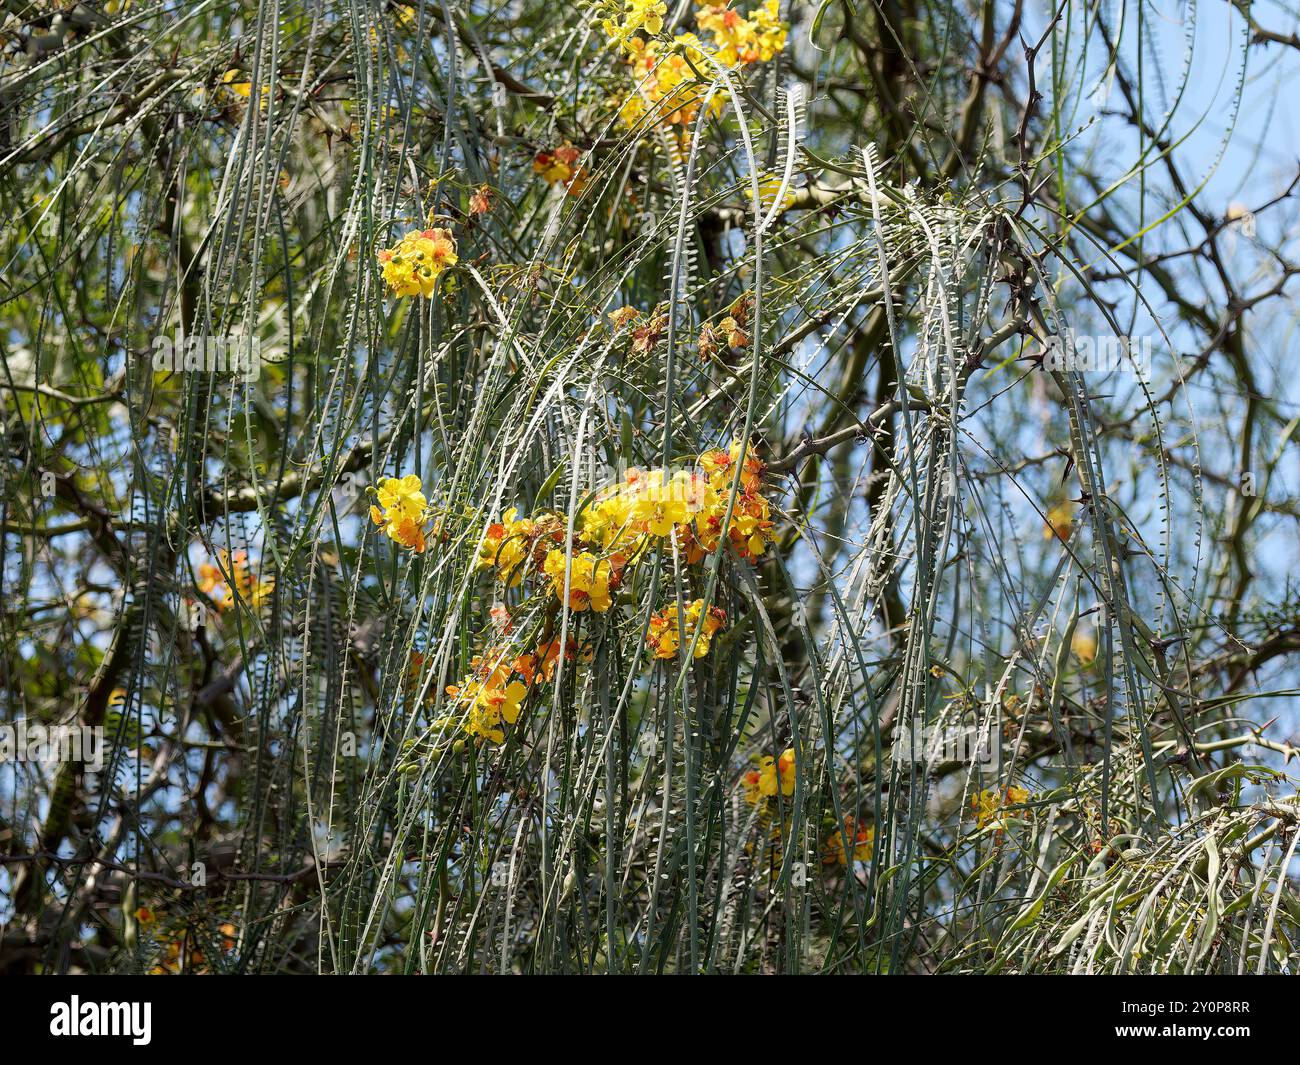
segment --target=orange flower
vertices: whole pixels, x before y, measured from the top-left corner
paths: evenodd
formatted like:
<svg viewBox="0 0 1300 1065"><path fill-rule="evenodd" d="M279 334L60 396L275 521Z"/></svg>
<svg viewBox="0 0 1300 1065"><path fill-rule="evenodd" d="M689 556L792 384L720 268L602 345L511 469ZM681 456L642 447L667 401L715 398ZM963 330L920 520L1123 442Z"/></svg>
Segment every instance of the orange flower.
<svg viewBox="0 0 1300 1065"><path fill-rule="evenodd" d="M448 686L445 690L460 712L458 716L442 718L434 723L436 728L454 724L466 733L482 742L497 744L504 743L506 725L513 725L518 719L529 688L527 682L511 678L512 671L518 671L518 662L507 666L504 648L495 648L473 658L470 672L460 684Z"/></svg>
<svg viewBox="0 0 1300 1065"><path fill-rule="evenodd" d="M667 326L668 322L667 315L657 311L642 324L633 329L631 349L636 354L647 354L654 350Z"/></svg>
<svg viewBox="0 0 1300 1065"><path fill-rule="evenodd" d="M533 168L550 185L563 184L570 195L578 195L583 191L590 175L586 168L577 163L581 155L581 150L566 142L555 149L539 152L534 159Z"/></svg>
<svg viewBox="0 0 1300 1065"><path fill-rule="evenodd" d="M694 658L701 658L709 653L712 638L726 622L726 612L715 606L711 606L706 616L703 612L703 599L697 599L686 608L685 616L679 620L678 604L674 603L651 617L647 637L647 644L656 659L672 659L677 657L679 649L679 628L684 630L687 641L692 639L703 615L703 626L694 651Z"/></svg>
<svg viewBox="0 0 1300 1065"><path fill-rule="evenodd" d="M730 348L744 348L748 343L748 336L734 317L728 316L719 323L719 328L726 337Z"/></svg>
<svg viewBox="0 0 1300 1065"><path fill-rule="evenodd" d="M621 328L640 317L640 312L635 307L629 306L623 306L609 313L608 317L613 325L617 329Z"/></svg>
<svg viewBox="0 0 1300 1065"><path fill-rule="evenodd" d="M702 360L707 360L715 355L719 351L718 336L713 326L706 322L702 324L697 342L697 347L699 355Z"/></svg>
<svg viewBox="0 0 1300 1065"><path fill-rule="evenodd" d="M516 659L512 668L523 677L526 684L531 686L538 676L547 681L553 680L560 653L560 644L557 638L538 646L536 653L527 653ZM592 648L586 644L579 646L575 638L569 636L565 656L565 662L589 662L592 656Z"/></svg>
<svg viewBox="0 0 1300 1065"><path fill-rule="evenodd" d="M787 797L794 794L796 779L796 760L793 748L787 748L777 759L767 756L763 757L757 771L752 771L743 778L746 800L752 804L756 804L763 799L774 797L778 792Z"/></svg>
<svg viewBox="0 0 1300 1065"><path fill-rule="evenodd" d="M513 628L510 612L504 604L496 603L490 609L490 616L494 625L502 635L509 635Z"/></svg>
<svg viewBox="0 0 1300 1065"><path fill-rule="evenodd" d="M216 597L216 607L220 611L233 607L237 601L256 609L271 596L274 589L274 579L260 580L253 572L248 563L246 551L240 550L231 554L220 548L217 553L220 563L218 567L206 562L199 565L197 588L205 594L211 595L220 592Z"/></svg>
<svg viewBox="0 0 1300 1065"><path fill-rule="evenodd" d="M734 550L741 558L755 558L762 555L771 539L774 523L771 519L770 504L761 491L764 464L756 458L751 447L747 452L740 474L739 490L729 528L729 539ZM699 460L707 478L709 489L707 500L695 520L697 536L704 549L712 553L718 546L723 518L726 513L735 467L740 458L741 445L736 441L728 453L717 450L703 453Z"/></svg>
<svg viewBox="0 0 1300 1065"><path fill-rule="evenodd" d="M1051 539L1055 536L1063 541L1068 541L1073 531L1074 504L1067 500L1056 504L1047 511L1043 532L1043 539Z"/></svg>
<svg viewBox="0 0 1300 1065"><path fill-rule="evenodd" d="M844 866L849 865L844 843L845 834L853 841L853 861L868 862L873 858L875 829L873 825L856 823L850 815L844 817L844 832L837 828L831 831L827 839L825 853L823 860L824 864L836 864Z"/></svg>
<svg viewBox="0 0 1300 1065"><path fill-rule="evenodd" d="M479 568L495 569L498 577L508 588L521 584L527 570L539 566L545 558L550 542L564 540L564 526L562 520L551 514L535 519L518 517L518 509L513 507L505 510L501 521L489 525L479 555Z"/></svg>

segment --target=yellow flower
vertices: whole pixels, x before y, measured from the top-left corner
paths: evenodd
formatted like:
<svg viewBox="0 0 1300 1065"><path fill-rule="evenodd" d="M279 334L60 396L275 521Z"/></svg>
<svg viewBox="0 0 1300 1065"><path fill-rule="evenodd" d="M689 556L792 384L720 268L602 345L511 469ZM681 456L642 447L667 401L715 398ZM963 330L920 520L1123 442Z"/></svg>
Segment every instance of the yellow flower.
<svg viewBox="0 0 1300 1065"><path fill-rule="evenodd" d="M792 796L795 789L795 753L793 748L787 748L774 763L771 757L765 757L760 765L760 789L764 795L774 796L778 788L783 796Z"/></svg>
<svg viewBox="0 0 1300 1065"><path fill-rule="evenodd" d="M794 748L787 748L776 760L767 755L761 759L758 770L746 774L744 781L747 802L755 804L765 798L775 797L779 790L783 796L792 796L795 790L796 774L796 762Z"/></svg>
<svg viewBox="0 0 1300 1065"><path fill-rule="evenodd" d="M651 617L646 643L655 657L661 659L671 659L676 658L680 647L679 636L679 612L676 602ZM694 658L702 658L709 653L712 638L726 622L726 612L717 607L710 607L695 647ZM692 638L703 613L703 599L697 599L688 606L680 624L688 641Z"/></svg>
<svg viewBox="0 0 1300 1065"><path fill-rule="evenodd" d="M873 858L875 829L873 824L857 824L851 816L846 815L844 819L844 832L837 828L832 830L827 839L824 863L845 866L849 865L844 844L845 834L853 841L853 862L868 862Z"/></svg>
<svg viewBox="0 0 1300 1065"><path fill-rule="evenodd" d="M518 720L530 683L511 678L511 672L519 670L520 660L507 664L508 651L504 648L495 648L473 658L471 672L460 685L447 686L446 693L463 714L456 722L464 732L485 742L497 744L504 742L504 726L513 724ZM451 717L434 722L437 727L453 723Z"/></svg>
<svg viewBox="0 0 1300 1065"><path fill-rule="evenodd" d="M764 211L769 210L775 202L782 186L782 176L774 174L766 174L759 177L759 202ZM781 211L788 210L795 201L794 190L788 187L782 200ZM745 183L744 188L744 195L752 201L753 192L751 183Z"/></svg>
<svg viewBox="0 0 1300 1065"><path fill-rule="evenodd" d="M698 27L712 35L718 62L728 66L770 61L785 47L788 28L779 18L779 0L766 0L747 18L724 1L700 3L696 16Z"/></svg>
<svg viewBox="0 0 1300 1065"><path fill-rule="evenodd" d="M707 452L701 455L699 461L714 488L720 491L729 491L734 465L740 458L742 447L740 441L734 441L727 453L719 450ZM740 487L743 492L758 492L761 487L761 477L765 466L756 456L756 450L752 446L746 450L744 466L741 472Z"/></svg>
<svg viewBox="0 0 1300 1065"><path fill-rule="evenodd" d="M729 539L734 550L741 558L756 558L763 554L772 537L771 505L761 492L764 464L755 457L754 450L749 448L740 475L739 490L729 528ZM707 480L709 491L694 517L697 537L705 551L717 550L735 468L740 459L741 445L736 441L728 452L712 451L702 454L698 460Z"/></svg>
<svg viewBox="0 0 1300 1065"><path fill-rule="evenodd" d="M996 827L1000 833L1008 817L1003 812L1006 807L1020 805L1028 800L1029 792L1020 786L1010 786L1000 794L995 789L983 789L972 797L972 806L978 828Z"/></svg>
<svg viewBox="0 0 1300 1065"><path fill-rule="evenodd" d="M448 229L432 228L421 231L409 231L394 248L380 250L378 254L384 281L397 297L415 296L431 297L439 276L458 262L455 240Z"/></svg>
<svg viewBox="0 0 1300 1065"><path fill-rule="evenodd" d="M620 485L599 495L583 513L582 520L581 536L584 541L607 549L623 543L633 536L632 527L632 513L636 497L634 489L626 485Z"/></svg>
<svg viewBox="0 0 1300 1065"><path fill-rule="evenodd" d="M422 483L418 475L410 474L400 478L381 478L376 491L377 506L371 505L370 516L375 525L381 528L392 541L421 553L426 549L424 528L428 515L427 500L422 491Z"/></svg>
<svg viewBox="0 0 1300 1065"><path fill-rule="evenodd" d="M624 0L623 9L618 18L608 17L602 20L602 27L612 42L628 47L629 43L640 30L652 36L658 34L663 30L663 19L667 11L667 4L662 0ZM614 9L612 4L607 6L612 14Z"/></svg>
<svg viewBox="0 0 1300 1065"><path fill-rule="evenodd" d="M639 531L655 536L668 536L676 525L688 523L703 502L704 485L694 481L690 474L680 471L665 483L663 471L652 471L646 478L633 503L631 515Z"/></svg>
<svg viewBox="0 0 1300 1065"><path fill-rule="evenodd" d="M465 732L492 744L501 744L505 739L504 725L512 725L518 720L528 688L523 682L516 680L504 684L504 668L496 668L485 678L470 678L461 686L450 686L446 692L466 711L462 727Z"/></svg>
<svg viewBox="0 0 1300 1065"><path fill-rule="evenodd" d="M599 493L582 515L581 537L585 542L609 549L617 545L620 549L636 553L643 545L645 538L675 536L688 531L690 523L709 503L712 497L707 479L695 472L679 471L666 479L663 471L658 470L647 473L634 469L628 471L624 481ZM689 544L698 545L693 537L679 541L683 546Z"/></svg>
<svg viewBox="0 0 1300 1065"><path fill-rule="evenodd" d="M581 193L589 178L589 171L577 162L581 155L581 150L567 142L552 150L540 152L534 159L533 168L548 184L563 184L570 195L577 195Z"/></svg>
<svg viewBox="0 0 1300 1065"><path fill-rule="evenodd" d="M635 126L653 106L664 124L686 127L695 119L705 94L695 71L709 72L709 58L727 67L771 60L785 48L788 26L779 20L779 0L766 0L747 18L723 0L708 0L699 4L695 19L701 32L711 35L712 45L707 45L694 33L677 34L670 45L653 38L662 31L666 5L656 0L626 0L621 10L614 0L605 0L606 17L601 23L608 37L626 51L639 89L619 105L620 118L627 126ZM710 114L719 114L724 102L720 93L710 99Z"/></svg>
<svg viewBox="0 0 1300 1065"><path fill-rule="evenodd" d="M756 30L756 41L757 61L768 62L783 50L787 41L788 25L779 19L779 0L766 0L753 12L752 20Z"/></svg>
<svg viewBox="0 0 1300 1065"><path fill-rule="evenodd" d="M1043 539L1051 539L1055 536L1063 541L1068 541L1073 531L1074 504L1067 500L1056 504L1048 510L1043 531Z"/></svg>
<svg viewBox="0 0 1300 1065"><path fill-rule="evenodd" d="M716 59L725 66L733 66L741 62L753 62L757 59L756 28L739 11L730 8L726 2L705 4L697 10L696 21L700 28L712 34L716 50Z"/></svg>
<svg viewBox="0 0 1300 1065"><path fill-rule="evenodd" d="M422 482L419 475L409 474L401 478L381 478L377 491L378 504L387 511L394 512L402 517L421 518L428 503L422 491Z"/></svg>
<svg viewBox="0 0 1300 1065"><path fill-rule="evenodd" d="M537 524L531 519L518 519L517 508L510 508L503 514L502 522L490 524L479 554L479 568L495 568L500 579L509 587L516 586L522 581L527 563L531 557L532 543L537 531Z"/></svg>
<svg viewBox="0 0 1300 1065"><path fill-rule="evenodd" d="M1071 640L1071 649L1083 667L1089 666L1095 660L1098 648L1098 643L1096 635L1092 628L1089 626L1076 629Z"/></svg>
<svg viewBox="0 0 1300 1065"><path fill-rule="evenodd" d="M688 127L698 113L704 97L704 89L692 69L704 70L704 53L697 38L687 34L677 36L670 47L657 40L646 41L636 36L625 43L633 69L632 75L637 85L637 93L629 97L620 110L620 118L628 126L634 126L652 105L661 116L663 124ZM710 114L720 114L723 104L722 94L715 94L710 101Z"/></svg>
<svg viewBox="0 0 1300 1065"><path fill-rule="evenodd" d="M589 609L603 614L612 604L611 589L618 586L622 560L620 555L601 559L589 552L584 551L575 554L568 560L569 608L577 613ZM549 550L544 563L544 572L551 578L553 593L563 599L566 576L566 553L562 548Z"/></svg>

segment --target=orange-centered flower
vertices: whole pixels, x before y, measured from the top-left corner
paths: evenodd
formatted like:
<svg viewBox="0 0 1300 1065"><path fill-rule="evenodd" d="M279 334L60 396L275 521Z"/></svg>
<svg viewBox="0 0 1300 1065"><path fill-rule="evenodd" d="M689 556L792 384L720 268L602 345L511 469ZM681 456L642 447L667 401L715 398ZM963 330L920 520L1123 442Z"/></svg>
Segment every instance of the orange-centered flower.
<svg viewBox="0 0 1300 1065"><path fill-rule="evenodd" d="M399 297L416 296L431 297L440 275L458 262L456 243L449 229L432 228L421 231L410 231L392 248L380 250L378 254L384 280L394 294Z"/></svg>
<svg viewBox="0 0 1300 1065"><path fill-rule="evenodd" d="M422 554L426 546L424 529L428 516L428 508L420 478L413 473L401 478L382 478L375 493L379 506L371 505L370 512L371 520L383 530L392 541Z"/></svg>

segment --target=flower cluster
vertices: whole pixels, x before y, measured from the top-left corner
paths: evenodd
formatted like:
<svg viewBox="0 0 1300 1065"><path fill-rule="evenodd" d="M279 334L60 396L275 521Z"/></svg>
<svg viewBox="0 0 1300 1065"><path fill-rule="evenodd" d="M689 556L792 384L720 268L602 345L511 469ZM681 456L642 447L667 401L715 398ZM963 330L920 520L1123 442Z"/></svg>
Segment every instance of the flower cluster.
<svg viewBox="0 0 1300 1065"><path fill-rule="evenodd" d="M875 828L872 824L857 822L851 815L845 815L843 825L843 832L837 827L831 830L826 841L823 863L829 865L847 866L850 862L847 856L844 840L846 836L853 841L852 862L867 862L872 859L874 851Z"/></svg>
<svg viewBox="0 0 1300 1065"><path fill-rule="evenodd" d="M722 528L734 482L737 494L726 544L743 559L763 555L771 539L770 505L763 493L763 463L737 441L729 449L704 452L693 468L676 472L629 470L622 480L597 492L575 521L551 510L526 518L513 506L487 526L476 562L509 592L531 580L551 598L544 634L535 650L519 655L508 646L495 646L474 659L468 676L445 691L460 712L441 719L483 743L499 744L518 718L534 684L553 679L562 656L560 641L551 638L553 613L562 603L573 613L604 614L612 609L628 569L652 549L671 549L688 565L699 565L707 554L722 550ZM722 609L697 599L689 603L673 602L650 618L648 642L653 657L670 661L680 654L682 632L695 641L694 658L706 657L728 618ZM425 529L432 515L418 475L380 480L370 517L392 540L418 552L425 550ZM755 774L757 794L793 793L793 750L776 761L769 758ZM490 609L492 639L509 638L514 628L510 605L497 601ZM413 651L405 683L408 691L418 690L425 657ZM570 636L563 661L588 661L588 651Z"/></svg>
<svg viewBox="0 0 1300 1065"><path fill-rule="evenodd" d="M519 655L511 660L508 648L496 648L473 658L470 672L459 685L447 686L446 693L459 713L434 722L436 728L454 724L468 735L486 743L499 744L504 743L506 726L515 724L521 714L525 701L537 682L553 680L560 657L560 640L552 639L540 644L535 651ZM589 659L589 648L579 645L573 637L569 637L564 657L567 662Z"/></svg>
<svg viewBox="0 0 1300 1065"><path fill-rule="evenodd" d="M747 329L752 302L752 297L747 293L735 299L728 309L727 313L716 325L706 322L702 324L697 343L699 355L704 361L715 356L724 342L728 351L742 349L749 344Z"/></svg>
<svg viewBox="0 0 1300 1065"><path fill-rule="evenodd" d="M634 126L652 109L665 125L686 129L692 123L704 102L706 89L695 72L705 73L705 54L699 40L692 33L677 36L671 45L657 40L644 41L636 37L625 43L637 90L625 98L619 109L620 119L629 127ZM715 93L709 104L711 116L720 114L723 103L722 95Z"/></svg>
<svg viewBox="0 0 1300 1065"><path fill-rule="evenodd" d="M624 306L610 313L609 318L616 331L630 328L631 341L630 348L634 355L647 355L653 351L668 325L668 316L660 306L645 316L636 308L631 306Z"/></svg>
<svg viewBox="0 0 1300 1065"><path fill-rule="evenodd" d="M770 61L785 48L788 26L779 19L779 0L766 0L746 16L725 2L697 2L696 23L700 33L712 37L709 43L694 33L677 34L670 43L656 37L662 33L666 4L657 0L625 0L620 10L615 0L603 0L607 17L601 22L608 39L626 52L639 89L622 103L619 117L631 127L653 109L667 125L688 126L701 109L713 62L731 68ZM709 108L715 113L722 108L722 99L716 94Z"/></svg>
<svg viewBox="0 0 1300 1065"><path fill-rule="evenodd" d="M394 247L378 251L378 259L382 266L382 278L397 297L417 296L431 297L438 279L446 270L458 263L457 246L450 230L442 228L409 231Z"/></svg>
<svg viewBox="0 0 1300 1065"><path fill-rule="evenodd" d="M732 548L741 558L754 558L762 555L771 541L773 524L769 502L762 492L763 463L749 450L741 464L741 445L734 442L728 452L712 451L700 456L700 463L707 475L709 486L709 502L696 519L697 536L704 549L709 552L716 550L733 478L739 465L738 493L728 532Z"/></svg>
<svg viewBox="0 0 1300 1065"><path fill-rule="evenodd" d="M712 35L716 59L725 66L732 66L770 61L783 51L786 43L788 28L779 18L779 0L765 0L747 18L724 2L700 4L696 14L696 22L700 29Z"/></svg>
<svg viewBox="0 0 1300 1065"><path fill-rule="evenodd" d="M505 739L504 725L513 725L519 717L524 699L528 693L528 686L523 680L511 679L512 666L507 666L499 655L490 654L485 656L476 656L472 663L472 671L461 684L448 686L445 692L462 712L461 726L466 733L490 743L501 744Z"/></svg>
<svg viewBox="0 0 1300 1065"><path fill-rule="evenodd" d="M566 545L566 520L558 514L545 514L535 518L519 518L517 508L509 508L500 520L489 525L478 559L480 569L493 569L498 579L508 588L518 587L526 575L539 573L547 579L554 596L563 598L567 579L569 608L577 613L587 609L603 614L613 604L612 593L620 586L622 571L627 562L627 556L618 552L598 554L582 549L582 543Z"/></svg>
<svg viewBox="0 0 1300 1065"><path fill-rule="evenodd" d="M590 176L588 169L577 162L581 155L581 150L566 142L556 148L538 153L534 158L533 165L534 172L540 175L550 185L563 185L567 190L569 195L578 196L585 187Z"/></svg>
<svg viewBox="0 0 1300 1065"><path fill-rule="evenodd" d="M793 748L787 748L777 759L767 756L763 757L757 770L748 771L742 779L745 800L752 805L756 805L766 799L775 797L779 791L781 795L788 797L794 794L796 779L796 760Z"/></svg>
<svg viewBox="0 0 1300 1065"><path fill-rule="evenodd" d="M544 574L550 578L552 591L557 598L564 599L566 584L568 589L568 604L570 611L579 612L589 609L597 613L605 613L613 603L611 592L619 587L626 558L618 553L603 558L588 551L578 552L569 557L563 549L553 549L548 554L543 565Z"/></svg>
<svg viewBox="0 0 1300 1065"><path fill-rule="evenodd" d="M509 589L520 585L529 568L536 568L544 564L550 544L564 542L565 530L563 518L554 514L546 514L536 518L518 518L518 508L512 507L505 511L501 521L490 524L479 553L479 567L496 569L498 579Z"/></svg>
<svg viewBox="0 0 1300 1065"><path fill-rule="evenodd" d="M231 554L223 550L218 550L219 565L205 562L199 565L197 587L202 593L213 596L217 610L225 610L234 606L237 600L257 610L269 597L274 589L274 579L259 579L249 565L246 551L240 550Z"/></svg>
<svg viewBox="0 0 1300 1065"><path fill-rule="evenodd" d="M712 637L726 624L726 613L720 608L712 606L705 612L703 599L696 599L682 613L676 601L650 618L647 642L654 657L662 659L675 659L678 653L680 632L684 631L687 640L692 639L695 631L703 619L700 637L695 647L694 657L701 658L709 653Z"/></svg>
<svg viewBox="0 0 1300 1065"><path fill-rule="evenodd" d="M637 35L641 31L653 36L662 32L664 16L667 12L667 4L661 0L624 0L622 12L617 14L613 4L607 6L611 16L602 20L602 27L611 41L630 47L629 42L639 39Z"/></svg>
<svg viewBox="0 0 1300 1065"><path fill-rule="evenodd" d="M697 470L677 472L667 478L663 471L628 470L624 481L600 493L583 514L582 538L608 549L620 549L633 558L655 538L670 537L688 564L697 564L708 554L717 550L730 495L732 479L743 448L738 441L728 451L714 450L700 455ZM771 505L762 492L763 463L749 450L741 469L736 502L727 536L732 547L742 559L762 556L772 536Z"/></svg>
<svg viewBox="0 0 1300 1065"><path fill-rule="evenodd" d="M665 542L689 565L696 565L719 548L733 477L739 475L738 493L728 532L728 543L739 557L751 559L763 555L772 537L771 507L762 490L763 464L750 452L736 474L742 448L737 442L727 451L704 452L695 469L675 471L629 469L623 480L599 492L581 514L575 537L567 536L568 520L557 512L522 518L514 507L488 526L478 557L479 568L492 571L507 589L519 587L529 575L544 580L557 600L564 597L567 584L569 610L602 613L610 610L626 569L650 549Z"/></svg>
<svg viewBox="0 0 1300 1065"><path fill-rule="evenodd" d="M379 506L371 505L370 512L371 520L383 530L391 540L420 554L426 549L425 528L430 514L426 498L422 491L421 479L415 473L399 478L382 478L375 495Z"/></svg>
<svg viewBox="0 0 1300 1065"><path fill-rule="evenodd" d="M984 789L972 796L972 806L978 828L995 827L1000 831L1005 822L1006 816L1003 811L1008 807L1015 806L1025 803L1029 797L1029 792L1022 787L1011 786L1001 793L993 789Z"/></svg>

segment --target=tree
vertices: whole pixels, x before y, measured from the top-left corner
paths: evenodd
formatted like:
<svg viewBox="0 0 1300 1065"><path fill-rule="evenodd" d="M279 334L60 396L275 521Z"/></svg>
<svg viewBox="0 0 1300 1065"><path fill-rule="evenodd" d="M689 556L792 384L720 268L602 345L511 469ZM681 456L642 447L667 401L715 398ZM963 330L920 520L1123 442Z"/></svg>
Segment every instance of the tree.
<svg viewBox="0 0 1300 1065"><path fill-rule="evenodd" d="M3 512L5 764L0 766L0 967L39 972L1271 972L1294 968L1300 912L1291 866L1299 839L1288 704L1300 640L1286 563L1294 548L1294 400L1284 371L1297 174L1243 166L1236 121L1294 75L1296 37L1263 26L1260 5L1188 5L1177 36L1144 5L919 2L510 4L39 4L8 0L3 79ZM1214 175L1235 166L1246 202L1220 205ZM1217 61L1225 76L1208 95L1195 75Z"/></svg>

